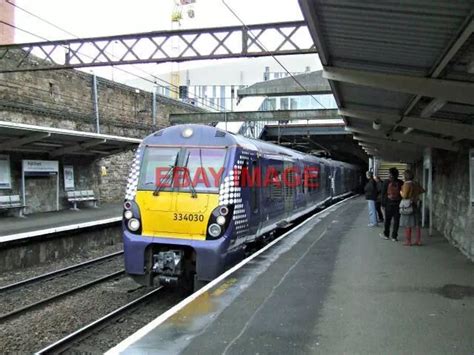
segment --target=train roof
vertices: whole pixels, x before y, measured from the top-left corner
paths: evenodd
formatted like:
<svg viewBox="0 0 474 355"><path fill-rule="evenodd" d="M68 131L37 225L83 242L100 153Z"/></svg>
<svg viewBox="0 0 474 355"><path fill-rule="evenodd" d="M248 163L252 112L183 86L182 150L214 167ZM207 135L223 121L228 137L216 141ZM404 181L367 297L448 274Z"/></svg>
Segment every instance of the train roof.
<svg viewBox="0 0 474 355"><path fill-rule="evenodd" d="M329 165L336 165L353 167L353 165L329 159L325 159L267 142L261 140L248 138L243 136L225 131L212 126L193 124L184 124L168 127L160 130L148 136L143 140L143 144L148 145L158 145L193 146L199 145L200 146L216 147L223 146L240 146L246 149L259 152L260 154L270 156L278 156L284 159L294 159L317 162L323 162ZM185 137L185 131L192 132L189 137Z"/></svg>

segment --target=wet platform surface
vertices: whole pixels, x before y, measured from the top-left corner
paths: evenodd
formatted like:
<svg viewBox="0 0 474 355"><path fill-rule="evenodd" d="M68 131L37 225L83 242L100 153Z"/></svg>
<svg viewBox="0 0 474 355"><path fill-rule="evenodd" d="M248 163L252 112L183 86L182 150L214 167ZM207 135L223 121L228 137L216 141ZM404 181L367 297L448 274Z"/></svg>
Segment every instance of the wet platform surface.
<svg viewBox="0 0 474 355"><path fill-rule="evenodd" d="M54 229L70 227L73 229L80 228L88 223L96 221L114 219L120 220L122 212L122 204L103 204L96 208L82 208L78 211L66 210L52 212L31 214L24 218L0 216L0 221L1 225L0 232L0 242L17 237L22 237L27 238L30 234L38 235L38 232L44 232L43 234L51 233Z"/></svg>
<svg viewBox="0 0 474 355"><path fill-rule="evenodd" d="M366 201L359 197L332 208L312 220L209 289L184 306L178 305L168 318L165 314L108 352L111 353L138 354L180 353L187 354L299 354L303 353L338 354L474 354L474 264L440 236L426 237L422 247L404 247L402 243L380 239L378 235L382 228L368 228Z"/></svg>

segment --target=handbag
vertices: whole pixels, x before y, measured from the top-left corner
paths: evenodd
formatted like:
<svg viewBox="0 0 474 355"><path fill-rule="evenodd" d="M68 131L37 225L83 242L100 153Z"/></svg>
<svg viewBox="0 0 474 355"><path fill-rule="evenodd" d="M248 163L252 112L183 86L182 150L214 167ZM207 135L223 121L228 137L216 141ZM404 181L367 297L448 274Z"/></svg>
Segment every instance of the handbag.
<svg viewBox="0 0 474 355"><path fill-rule="evenodd" d="M413 214L414 211L413 206L411 199L402 199L399 206L399 210L400 214L405 215L409 215Z"/></svg>

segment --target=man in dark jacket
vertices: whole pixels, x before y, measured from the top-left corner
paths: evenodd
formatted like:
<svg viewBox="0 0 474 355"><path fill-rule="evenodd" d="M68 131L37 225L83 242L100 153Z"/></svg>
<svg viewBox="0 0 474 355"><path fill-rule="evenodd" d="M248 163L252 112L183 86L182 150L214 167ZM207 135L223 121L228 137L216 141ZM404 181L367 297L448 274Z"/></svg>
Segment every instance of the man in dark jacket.
<svg viewBox="0 0 474 355"><path fill-rule="evenodd" d="M388 240L390 235L390 229L392 218L393 220L393 226L391 236L392 241L398 241L398 233L400 218L399 207L401 199L400 192L403 184L402 180L398 179L399 173L395 167L389 168L389 180L384 181L382 189L382 205L385 209L384 232L379 234L381 238Z"/></svg>
<svg viewBox="0 0 474 355"><path fill-rule="evenodd" d="M377 226L377 222L376 207L375 205L377 197L377 186L375 181L373 177L373 172L367 172L367 177L368 181L365 186L364 189L366 199L368 202L369 224L368 225L369 227L373 227Z"/></svg>
<svg viewBox="0 0 474 355"><path fill-rule="evenodd" d="M382 204L382 200L383 182L379 176L375 176L374 180L375 178L377 188L377 192L376 209L379 224L384 222L384 215L381 208Z"/></svg>

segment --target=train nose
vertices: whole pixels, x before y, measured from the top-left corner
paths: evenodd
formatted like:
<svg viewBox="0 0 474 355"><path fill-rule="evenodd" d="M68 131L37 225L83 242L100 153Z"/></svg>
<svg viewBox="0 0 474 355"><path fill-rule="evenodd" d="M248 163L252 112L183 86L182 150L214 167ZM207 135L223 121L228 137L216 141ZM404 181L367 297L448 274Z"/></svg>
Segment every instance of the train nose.
<svg viewBox="0 0 474 355"><path fill-rule="evenodd" d="M218 195L199 193L194 196L188 192L160 192L159 196L154 196L150 191L144 192L139 191L136 198L138 203L141 207L142 223L144 236L185 239L206 240L206 229L209 218L213 210L218 205Z"/></svg>

